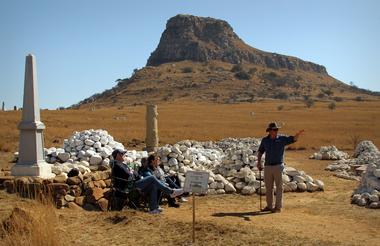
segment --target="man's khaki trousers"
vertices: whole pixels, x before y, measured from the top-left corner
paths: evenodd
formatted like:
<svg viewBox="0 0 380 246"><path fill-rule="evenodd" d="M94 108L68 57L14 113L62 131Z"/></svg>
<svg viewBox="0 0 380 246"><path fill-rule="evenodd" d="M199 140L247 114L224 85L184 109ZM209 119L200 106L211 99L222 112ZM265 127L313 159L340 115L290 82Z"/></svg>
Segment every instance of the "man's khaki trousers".
<svg viewBox="0 0 380 246"><path fill-rule="evenodd" d="M283 165L276 165L274 166L265 166L264 169L264 179L266 191L266 197L267 207L270 209L274 208L273 207L273 195L274 181L276 185L276 199L275 208L277 209L281 209L282 207L283 184L282 179L282 172L284 168Z"/></svg>

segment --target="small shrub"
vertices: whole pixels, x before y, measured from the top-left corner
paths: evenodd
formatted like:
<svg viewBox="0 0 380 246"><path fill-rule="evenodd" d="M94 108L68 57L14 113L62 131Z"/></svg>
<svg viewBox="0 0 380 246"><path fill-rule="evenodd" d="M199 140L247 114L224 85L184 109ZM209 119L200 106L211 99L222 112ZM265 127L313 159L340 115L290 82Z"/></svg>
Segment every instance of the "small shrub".
<svg viewBox="0 0 380 246"><path fill-rule="evenodd" d="M312 108L310 107L314 106L315 103L314 100L309 98L310 99L305 100L305 104L307 108Z"/></svg>
<svg viewBox="0 0 380 246"><path fill-rule="evenodd" d="M289 97L289 96L286 92L280 92L278 93L273 97L277 99L287 100Z"/></svg>
<svg viewBox="0 0 380 246"><path fill-rule="evenodd" d="M363 102L363 98L361 96L357 96L355 99L355 101L361 102L362 100Z"/></svg>
<svg viewBox="0 0 380 246"><path fill-rule="evenodd" d="M343 98L339 97L334 97L333 100L337 102L342 102L343 100Z"/></svg>
<svg viewBox="0 0 380 246"><path fill-rule="evenodd" d="M240 71L236 73L235 72L235 77L239 79L240 80L248 80L252 77L246 72L244 71Z"/></svg>
<svg viewBox="0 0 380 246"><path fill-rule="evenodd" d="M257 72L257 68L253 67L255 68L250 68L248 72L249 74L253 75Z"/></svg>
<svg viewBox="0 0 380 246"><path fill-rule="evenodd" d="M277 108L278 111L280 111L284 109L284 105L279 105Z"/></svg>
<svg viewBox="0 0 380 246"><path fill-rule="evenodd" d="M316 96L321 99L325 97L325 94L324 93L320 93Z"/></svg>
<svg viewBox="0 0 380 246"><path fill-rule="evenodd" d="M335 102L331 102L328 106L329 109L331 110L335 110L336 109L336 105Z"/></svg>
<svg viewBox="0 0 380 246"><path fill-rule="evenodd" d="M237 64L233 66L231 70L231 72L238 72L243 71L243 68L241 64Z"/></svg>
<svg viewBox="0 0 380 246"><path fill-rule="evenodd" d="M184 67L182 70L183 73L192 73L193 72L193 68L191 67Z"/></svg>
<svg viewBox="0 0 380 246"><path fill-rule="evenodd" d="M352 145L353 146L353 150L355 150L357 145L362 141L362 139L360 135L358 135L354 134L356 135L351 135L349 141Z"/></svg>

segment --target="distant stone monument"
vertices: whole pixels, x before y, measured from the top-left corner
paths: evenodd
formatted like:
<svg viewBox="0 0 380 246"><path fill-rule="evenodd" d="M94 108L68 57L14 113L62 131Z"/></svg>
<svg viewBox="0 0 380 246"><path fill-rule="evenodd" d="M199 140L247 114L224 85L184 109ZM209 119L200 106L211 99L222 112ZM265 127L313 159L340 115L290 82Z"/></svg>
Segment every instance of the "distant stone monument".
<svg viewBox="0 0 380 246"><path fill-rule="evenodd" d="M17 111L17 106L14 106L13 110L16 111Z"/></svg>
<svg viewBox="0 0 380 246"><path fill-rule="evenodd" d="M18 126L20 131L19 146L19 155L18 162L12 167L11 172L13 176L34 176L44 178L50 178L55 176L51 171L51 166L45 162L44 153L44 147L43 130L45 129L45 125L40 120L40 111L38 99L37 78L35 56L30 54L26 56L25 73L24 90L22 119Z"/></svg>
<svg viewBox="0 0 380 246"><path fill-rule="evenodd" d="M5 102L3 100L2 105L2 111L5 111Z"/></svg>
<svg viewBox="0 0 380 246"><path fill-rule="evenodd" d="M158 131L157 118L158 114L157 109L157 105L147 105L146 110L146 149L148 152L155 151L158 146L159 139L158 136Z"/></svg>

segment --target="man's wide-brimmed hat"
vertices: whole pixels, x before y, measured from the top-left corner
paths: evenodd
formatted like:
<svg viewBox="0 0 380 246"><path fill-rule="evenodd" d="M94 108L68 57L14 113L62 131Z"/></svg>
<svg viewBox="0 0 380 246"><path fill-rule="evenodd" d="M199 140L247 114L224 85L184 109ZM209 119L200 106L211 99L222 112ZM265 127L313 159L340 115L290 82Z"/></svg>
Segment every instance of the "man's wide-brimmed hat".
<svg viewBox="0 0 380 246"><path fill-rule="evenodd" d="M267 126L266 132L268 132L273 129L277 129L277 130L282 127L278 126L276 122L271 122L270 124L269 122L268 128Z"/></svg>

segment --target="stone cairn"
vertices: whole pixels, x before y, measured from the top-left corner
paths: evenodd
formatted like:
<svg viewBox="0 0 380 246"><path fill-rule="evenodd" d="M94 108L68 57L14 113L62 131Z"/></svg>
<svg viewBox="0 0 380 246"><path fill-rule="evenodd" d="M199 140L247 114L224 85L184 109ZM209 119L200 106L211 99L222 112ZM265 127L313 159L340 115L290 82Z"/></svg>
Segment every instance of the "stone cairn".
<svg viewBox="0 0 380 246"><path fill-rule="evenodd" d="M349 154L345 153L347 152L340 151L334 146L322 146L319 151L315 153L309 157L310 159L323 160L344 160L349 159Z"/></svg>
<svg viewBox="0 0 380 246"><path fill-rule="evenodd" d="M45 188L41 190L51 194L57 207L82 208L89 210L101 210L106 211L111 193L111 172L109 168L109 156L114 148L124 148L121 143L116 142L105 130L87 130L80 132L75 132L73 136L64 141L64 148L51 148L46 150L46 158L51 164L56 177L48 180L27 178L23 177L12 180L5 180L2 185L11 193L15 192L29 196L31 194L25 191L35 190L36 186ZM200 142L189 140L181 141L173 145L166 145L158 148L157 153L161 158L166 173L176 173L183 185L186 172L190 170L200 170L209 172L208 189L208 194L238 193L248 195L259 193L260 187L260 174L257 168L257 159L256 155L260 140L256 138L229 138L216 142ZM285 192L291 192L320 191L324 189L324 185L322 181L314 179L308 175L291 167L286 167L283 176ZM136 167L141 166L141 158L148 156L146 151L133 151L127 151L127 162ZM265 194L265 185L262 181L262 194ZM78 170L76 174L74 170Z"/></svg>
<svg viewBox="0 0 380 246"><path fill-rule="evenodd" d="M179 178L183 184L185 177L185 173L189 170L209 171L209 185L208 194L240 193L246 195L254 194L259 192L260 184L259 178L260 174L257 168L257 159L256 155L260 140L255 138L247 138L239 139L230 138L215 142L201 142L186 140L177 143L173 145L167 145L159 148L157 152L160 157L166 172L178 173ZM324 189L324 183L319 180L315 180L304 172L295 169L291 167L286 167L283 175L284 187L284 192L297 191L302 192L307 191L312 192ZM262 181L262 194L265 194L265 185ZM263 172L261 176L263 180Z"/></svg>
<svg viewBox="0 0 380 246"><path fill-rule="evenodd" d="M369 164L375 163L380 157L380 153L378 149L371 141L366 140L359 143L356 148L352 158L341 159L330 164L324 169L335 173L334 175L341 178L352 180L360 180L362 174L366 169Z"/></svg>
<svg viewBox="0 0 380 246"><path fill-rule="evenodd" d="M369 208L380 208L380 201L379 203L380 195L380 155L370 157L374 159L372 159L371 163L367 165L366 172L363 174L361 182L358 187L353 193L351 200L352 203L361 206L365 206ZM371 145L366 145L369 146Z"/></svg>

